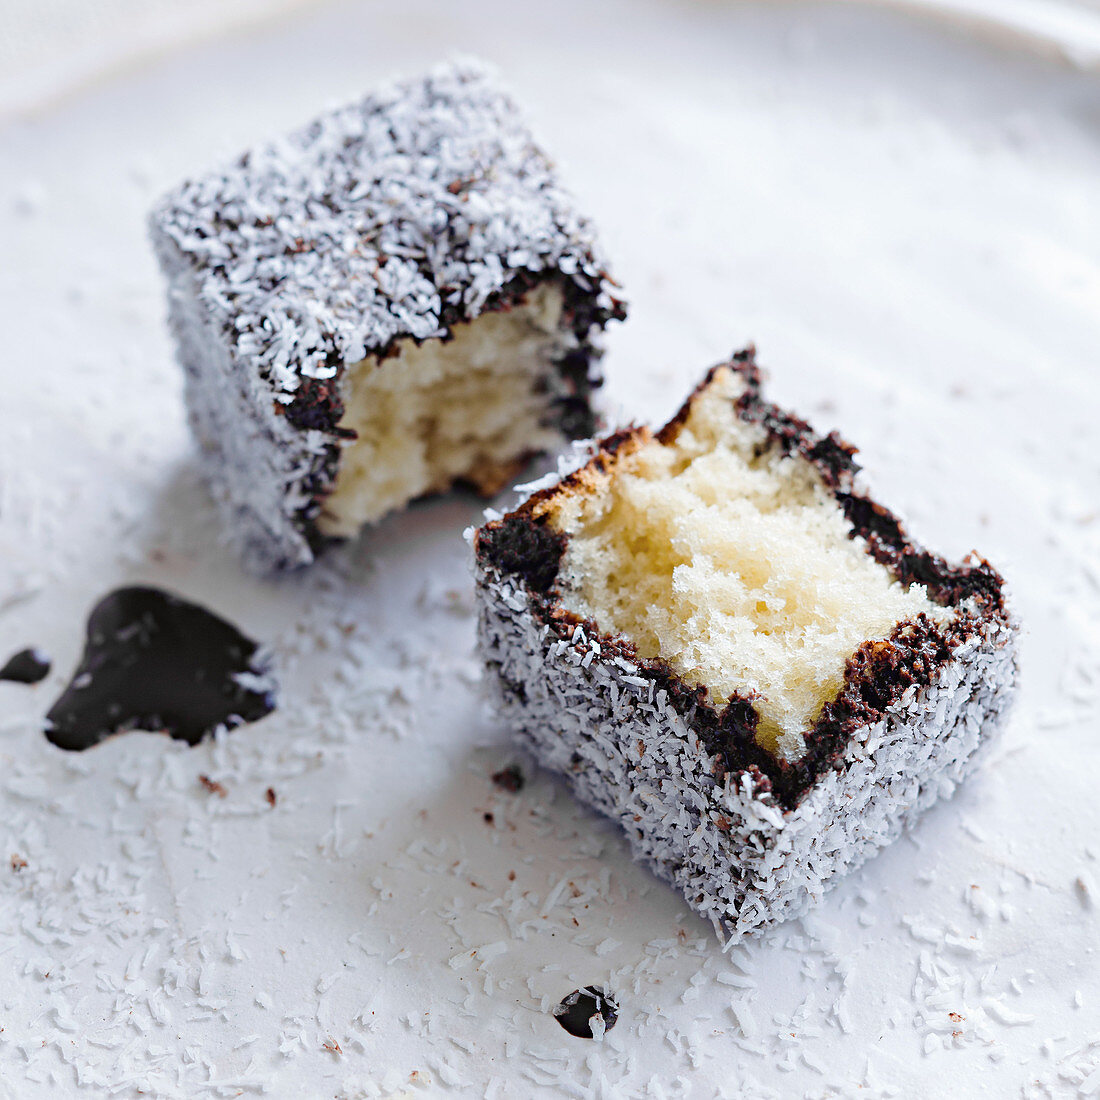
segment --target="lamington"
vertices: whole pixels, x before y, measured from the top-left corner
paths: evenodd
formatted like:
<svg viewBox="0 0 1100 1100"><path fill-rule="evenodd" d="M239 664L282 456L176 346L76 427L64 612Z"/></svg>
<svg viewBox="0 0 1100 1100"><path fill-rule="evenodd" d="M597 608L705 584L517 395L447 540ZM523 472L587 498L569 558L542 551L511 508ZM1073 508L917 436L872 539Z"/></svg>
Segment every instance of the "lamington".
<svg viewBox="0 0 1100 1100"><path fill-rule="evenodd" d="M308 564L327 542L348 537L411 500L463 481L491 496L534 454L595 431L591 394L600 383L598 338L606 323L625 314L588 219L582 216L497 77L480 63L462 60L325 114L300 130L248 152L226 169L186 182L156 205L150 221L153 244L169 286L169 321L185 376L186 403L208 482L248 567L263 572Z"/></svg>
<svg viewBox="0 0 1100 1100"><path fill-rule="evenodd" d="M764 399L753 348L714 368L671 421L656 434L637 426L601 440L585 463L474 533L481 648L493 700L503 719L544 765L565 775L579 798L621 824L636 856L681 890L688 903L728 939L803 913L830 883L896 837L968 773L1001 726L1015 691L1017 624L1007 605L1002 577L982 558L951 564L913 541L897 517L866 494L857 479L856 449L834 434L824 435Z"/></svg>

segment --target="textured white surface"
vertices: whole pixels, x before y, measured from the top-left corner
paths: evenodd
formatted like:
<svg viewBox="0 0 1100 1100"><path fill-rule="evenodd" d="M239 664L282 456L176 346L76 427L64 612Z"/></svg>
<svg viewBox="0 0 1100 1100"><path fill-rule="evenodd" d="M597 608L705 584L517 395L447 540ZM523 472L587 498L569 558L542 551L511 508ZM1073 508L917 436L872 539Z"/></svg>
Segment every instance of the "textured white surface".
<svg viewBox="0 0 1100 1100"><path fill-rule="evenodd" d="M51 0L0 0L0 117L36 111L43 106L139 59L226 31L236 31L304 5L312 0L235 0L232 5L219 0Z"/></svg>
<svg viewBox="0 0 1100 1100"><path fill-rule="evenodd" d="M1095 350L1100 344L1098 78L1012 47L863 6L580 4L523 8L482 0L446 10L415 0L398 8L321 9L252 37L199 47L0 132L0 320L6 336L0 421L0 638L9 650L37 642L56 656L55 672L38 688L0 685L0 1097L175 1095L372 1096L421 1086L497 1096L1067 1096L1095 1094L1100 1075L1100 970L1095 953L1099 899L1100 461ZM814 916L722 955L710 930L630 857L616 833L541 774L517 796L495 790L487 776L512 756L478 704L465 526L480 510L458 499L415 508L303 577L268 585L242 577L199 490L162 314L162 290L143 236L145 209L162 187L396 73L413 71L455 48L500 62L596 224L632 300L632 318L609 338L609 398L633 416L664 419L707 365L754 337L776 399L861 442L872 485L930 545L957 557L976 545L1009 576L1025 623L1021 703L990 765L904 839L838 887ZM276 648L285 687L281 712L197 750L135 733L73 758L50 748L35 726L76 659L85 611L114 582L163 582L218 609ZM567 1036L549 1014L563 994L593 982L619 993L620 1021L601 1046ZM224 800L203 790L200 772L226 784Z"/></svg>

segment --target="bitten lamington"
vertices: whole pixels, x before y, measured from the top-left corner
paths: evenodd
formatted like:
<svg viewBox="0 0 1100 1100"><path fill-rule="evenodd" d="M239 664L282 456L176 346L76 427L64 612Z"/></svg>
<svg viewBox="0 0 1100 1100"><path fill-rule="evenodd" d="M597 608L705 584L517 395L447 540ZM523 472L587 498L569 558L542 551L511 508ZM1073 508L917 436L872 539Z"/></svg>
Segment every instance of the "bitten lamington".
<svg viewBox="0 0 1100 1100"><path fill-rule="evenodd" d="M599 382L597 339L608 320L624 316L590 226L560 186L549 158L533 141L514 103L479 64L449 65L322 116L295 133L249 152L229 168L186 183L159 203L151 218L152 239L169 284L169 318L185 373L187 405L208 481L247 564L259 572L307 564L328 540L347 536L415 498L462 481L489 495L503 486L530 455L595 430L590 395Z"/></svg>
<svg viewBox="0 0 1100 1100"><path fill-rule="evenodd" d="M1015 689L1017 627L1005 604L1002 578L982 559L952 565L913 542L897 518L861 491L852 446L765 402L752 349L713 369L673 420L655 435L638 427L604 438L589 462L475 533L480 640L499 712L545 765L566 775L579 797L623 825L636 855L679 888L691 906L731 937L802 913L833 879L897 837L924 809L953 790L1001 724Z"/></svg>

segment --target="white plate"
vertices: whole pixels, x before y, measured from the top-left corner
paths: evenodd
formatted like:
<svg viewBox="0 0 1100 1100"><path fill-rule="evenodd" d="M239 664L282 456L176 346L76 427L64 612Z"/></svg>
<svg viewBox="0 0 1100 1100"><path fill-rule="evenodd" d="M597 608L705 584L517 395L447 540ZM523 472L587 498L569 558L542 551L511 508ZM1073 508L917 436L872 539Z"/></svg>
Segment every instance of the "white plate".
<svg viewBox="0 0 1100 1100"><path fill-rule="evenodd" d="M496 1096L866 1096L1069 1095L1100 1080L1096 938L1100 883L1100 439L1100 80L1041 41L863 5L470 1L460 6L328 5L122 73L0 131L0 332L0 655L33 642L54 654L54 673L39 687L0 686L0 1096L369 1096L422 1087ZM268 584L245 578L224 549L196 474L163 318L163 289L144 238L144 212L162 188L393 74L414 72L458 48L498 61L600 227L634 312L610 340L608 399L627 416L665 417L714 360L754 338L777 399L860 443L873 487L932 547L957 556L976 546L1010 577L1026 627L1021 705L993 763L909 836L835 889L814 915L726 953L670 890L631 862L617 830L578 808L552 778L538 773L518 796L495 790L488 775L514 756L479 704L464 529L479 506L454 498L415 507L303 576ZM124 735L80 756L59 753L37 731L42 714L77 660L86 610L109 587L135 579L169 586L226 614L275 648L284 688L279 712L195 750L148 734ZM570 990L595 981L618 991L622 1018L603 1046L566 1036L548 1009ZM200 772L225 784L226 799L205 792Z"/></svg>

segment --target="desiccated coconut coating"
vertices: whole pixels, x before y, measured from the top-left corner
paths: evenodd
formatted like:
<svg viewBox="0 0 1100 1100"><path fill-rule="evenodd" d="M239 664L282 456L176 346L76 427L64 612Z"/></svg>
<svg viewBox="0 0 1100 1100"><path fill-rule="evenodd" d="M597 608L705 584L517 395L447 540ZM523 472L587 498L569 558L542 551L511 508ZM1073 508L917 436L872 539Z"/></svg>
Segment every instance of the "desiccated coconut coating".
<svg viewBox="0 0 1100 1100"><path fill-rule="evenodd" d="M169 317L185 372L190 420L202 449L206 474L249 565L264 570L308 563L325 538L316 521L336 478L349 431L341 425L345 367L397 354L404 342L443 339L486 312L509 308L540 283L555 282L565 301L546 379L546 421L569 438L592 432L591 390L599 384L593 340L609 319L622 316L590 226L558 184L552 163L533 141L513 103L481 65L464 63L437 69L422 79L399 84L322 116L293 134L252 150L226 169L186 183L159 203L151 217L152 238L169 283Z"/></svg>
<svg viewBox="0 0 1100 1100"><path fill-rule="evenodd" d="M859 491L852 448L835 436L824 437L762 399L752 350L717 368L656 440L672 444L717 380L733 371L744 380L727 402L730 421L763 429L762 450L804 464L827 490L848 522L853 539L904 586L921 586L942 613L903 620L885 638L868 639L849 658L840 688L805 731L800 754L776 754L757 735L762 710L751 691L714 699L666 660L640 655L631 638L606 632L566 608L563 599L577 579L559 574L569 560L569 535L555 524L570 496L606 487L605 474L649 436L639 428L603 440L591 461L475 534L480 639L494 699L503 717L544 764L566 775L580 797L622 824L636 854L682 890L689 904L732 936L801 913L833 878L896 837L921 811L954 788L995 733L1012 698L1016 679L1016 625L1006 609L1001 577L983 561L953 566L911 542L896 518Z"/></svg>

